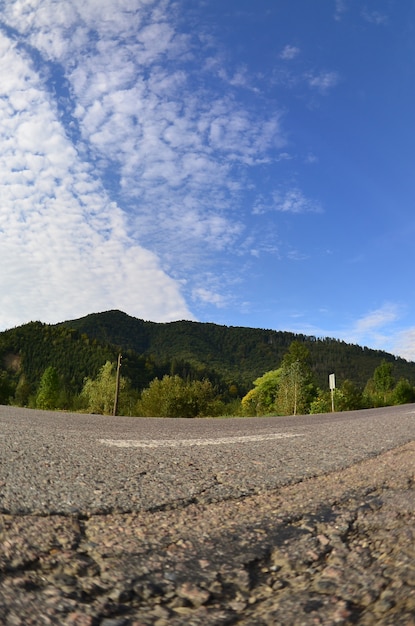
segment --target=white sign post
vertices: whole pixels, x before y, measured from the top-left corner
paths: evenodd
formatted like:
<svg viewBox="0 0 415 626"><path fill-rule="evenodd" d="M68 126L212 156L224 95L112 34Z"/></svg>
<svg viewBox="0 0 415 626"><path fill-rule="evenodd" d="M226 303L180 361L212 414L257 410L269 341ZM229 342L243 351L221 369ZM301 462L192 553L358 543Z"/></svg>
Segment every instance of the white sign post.
<svg viewBox="0 0 415 626"><path fill-rule="evenodd" d="M329 375L329 387L331 391L331 398L332 408L332 412L334 412L334 391L336 386L335 385L335 374L333 373Z"/></svg>

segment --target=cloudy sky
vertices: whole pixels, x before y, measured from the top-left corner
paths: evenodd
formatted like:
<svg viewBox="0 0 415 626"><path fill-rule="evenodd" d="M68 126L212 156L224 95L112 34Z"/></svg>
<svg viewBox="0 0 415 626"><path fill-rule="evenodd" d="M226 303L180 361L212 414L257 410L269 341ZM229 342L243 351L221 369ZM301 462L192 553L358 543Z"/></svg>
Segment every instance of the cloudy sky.
<svg viewBox="0 0 415 626"><path fill-rule="evenodd" d="M115 308L139 318L156 321L187 319L328 336L389 351L415 361L415 185L414 166L415 120L415 4L408 0L93 0L0 0L0 331L33 320L53 323Z"/></svg>

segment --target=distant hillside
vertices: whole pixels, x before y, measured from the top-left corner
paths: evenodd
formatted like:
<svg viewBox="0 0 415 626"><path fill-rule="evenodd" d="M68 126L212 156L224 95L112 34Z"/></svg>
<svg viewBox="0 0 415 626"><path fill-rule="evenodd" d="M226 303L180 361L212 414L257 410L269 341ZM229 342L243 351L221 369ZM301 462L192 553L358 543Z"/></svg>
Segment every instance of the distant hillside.
<svg viewBox="0 0 415 626"><path fill-rule="evenodd" d="M83 332L79 332L70 325L50 325L39 322L32 322L16 328L0 333L0 403L7 403L8 399L17 393L16 399L23 404L35 393L42 375L47 367L52 366L56 369L68 394L72 395L80 392L86 377L95 377L105 361L117 362L118 348L105 340L101 341ZM125 349L123 363L123 371L131 380L135 389L140 389L148 385L153 378L164 374L165 370L159 368L147 358Z"/></svg>
<svg viewBox="0 0 415 626"><path fill-rule="evenodd" d="M362 388L383 359L393 364L394 379L406 378L415 386L415 364L385 353L331 339L320 339L288 332L183 321L167 323L153 323L131 317L120 311L109 311L53 325L34 322L0 333L0 404L12 400L23 405L35 394L42 376L47 367L52 366L57 370L65 393L70 399L80 392L86 377L94 378L106 360L116 363L118 351L122 352L122 374L131 380L133 389L139 391L148 385L153 378L169 374L177 374L186 379L194 380L208 378L225 400L233 398L236 392L241 397L251 388L253 381L267 371L278 368L292 341L304 342L311 354L311 363L316 382L322 388L327 388L329 374L335 372L338 386L347 378Z"/></svg>
<svg viewBox="0 0 415 626"><path fill-rule="evenodd" d="M164 367L169 364L171 372L187 363L196 369L212 371L229 383L236 382L243 392L252 386L253 380L267 371L277 368L293 340L304 342L310 351L313 371L318 385L326 388L329 373L335 372L340 385L346 378L363 387L382 360L393 362L395 379L403 377L415 385L415 364L382 351L366 348L329 338L322 339L289 332L240 327L230 327L207 323L184 321L158 323L143 321L116 310L87 316L59 324L98 341L117 346L123 351L128 350L143 356L150 357L157 364Z"/></svg>

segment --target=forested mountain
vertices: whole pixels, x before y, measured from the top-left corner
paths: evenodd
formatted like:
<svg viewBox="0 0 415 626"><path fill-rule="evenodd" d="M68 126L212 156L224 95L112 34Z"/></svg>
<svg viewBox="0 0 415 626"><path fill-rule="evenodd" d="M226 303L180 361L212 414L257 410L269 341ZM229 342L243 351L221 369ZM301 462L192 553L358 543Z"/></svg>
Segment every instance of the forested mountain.
<svg viewBox="0 0 415 626"><path fill-rule="evenodd" d="M323 339L287 332L240 327L228 327L214 324L185 321L166 323L153 323L131 317L120 311L108 311L53 325L34 322L0 333L0 403L7 402L12 396L18 404L25 404L30 395L36 393L42 375L49 366L55 368L69 397L79 393L86 377L95 377L106 361L116 362L118 352L123 353L122 372L131 382L132 388L140 391L156 377L161 377L165 374L177 374L185 379L196 380L209 379L223 397L232 389L231 395L242 397L252 386L253 381L267 371L276 369L293 341L304 343L311 355L311 367L318 387L327 388L328 374L335 372L339 386L347 378L362 389L382 361L392 362L395 379L405 378L415 386L415 364L381 351L372 350L333 339Z"/></svg>
<svg viewBox="0 0 415 626"><path fill-rule="evenodd" d="M16 328L0 333L0 403L7 403L10 396L14 396L18 404L25 405L31 395L35 394L44 371L51 366L57 370L66 393L71 396L80 392L86 377L95 377L100 369L106 361L116 362L119 348L107 342L101 341L66 325L50 325L39 322L32 322ZM129 350L125 350L123 363L126 376L130 378L134 387L140 389L148 385L154 377L163 375L167 370L158 367L148 358L139 355Z"/></svg>
<svg viewBox="0 0 415 626"><path fill-rule="evenodd" d="M131 317L121 311L109 311L66 322L60 325L79 331L94 339L119 346L121 350L130 349L136 353L150 357L159 365L169 363L173 374L186 363L197 369L213 371L229 383L237 383L244 391L252 386L253 380L267 371L277 368L292 342L297 341L303 342L310 351L312 369L318 385L326 388L329 373L335 372L339 384L347 378L362 388L373 374L374 369L384 360L392 363L396 379L403 377L415 385L415 364L385 352L362 347L334 339L318 339L314 337L289 332L240 327L230 327L207 323L184 321L165 323L148 322Z"/></svg>

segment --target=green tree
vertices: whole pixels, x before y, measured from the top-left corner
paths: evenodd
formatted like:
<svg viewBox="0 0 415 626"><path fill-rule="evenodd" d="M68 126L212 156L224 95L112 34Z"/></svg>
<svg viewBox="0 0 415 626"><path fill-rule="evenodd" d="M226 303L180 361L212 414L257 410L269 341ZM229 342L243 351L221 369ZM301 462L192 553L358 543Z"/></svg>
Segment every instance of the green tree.
<svg viewBox="0 0 415 626"><path fill-rule="evenodd" d="M340 411L346 411L357 410L363 408L364 406L362 391L350 380L345 380L340 387L338 397L335 396L335 410Z"/></svg>
<svg viewBox="0 0 415 626"><path fill-rule="evenodd" d="M241 404L243 414L247 416L258 416L273 413L275 404L278 393L281 373L281 369L269 371L254 381L254 388L249 391L242 399Z"/></svg>
<svg viewBox="0 0 415 626"><path fill-rule="evenodd" d="M393 367L391 363L383 360L381 364L375 369L373 377L375 389L378 393L383 394L385 402L386 402L387 395L393 388L395 381L392 373L393 371Z"/></svg>
<svg viewBox="0 0 415 626"><path fill-rule="evenodd" d="M104 414L109 415L113 413L114 402L115 398L116 374L116 366L108 360L101 368L96 379L86 378L81 394L81 398L84 402L84 406L89 412L97 414ZM122 392L128 387L128 380L120 375L120 382L119 391L120 395L119 403L120 413L123 413L122 406L124 398Z"/></svg>
<svg viewBox="0 0 415 626"><path fill-rule="evenodd" d="M278 395L275 404L276 413L284 415L295 415L308 412L311 403L315 396L316 391L312 381L312 375L310 363L310 355L309 351L305 345L298 341L293 341L290 345L288 352L284 355L281 366Z"/></svg>
<svg viewBox="0 0 415 626"><path fill-rule="evenodd" d="M44 410L52 410L58 408L59 398L61 387L59 376L55 368L50 365L44 372L41 379L36 397L36 408Z"/></svg>
<svg viewBox="0 0 415 626"><path fill-rule="evenodd" d="M393 375L393 364L383 359L381 363L375 370L373 376L367 383L364 392L365 398L368 404L375 407L386 406L392 403L392 391L395 383Z"/></svg>
<svg viewBox="0 0 415 626"><path fill-rule="evenodd" d="M28 383L24 374L22 374L19 379L16 388L14 398L14 403L19 406L26 406L29 404L29 400L32 393L32 389L29 383Z"/></svg>
<svg viewBox="0 0 415 626"><path fill-rule="evenodd" d="M275 406L278 413L284 415L295 415L306 412L307 408L307 398L308 394L307 385L307 380L300 362L298 360L282 366L281 370L279 388Z"/></svg>
<svg viewBox="0 0 415 626"><path fill-rule="evenodd" d="M0 371L0 404L9 404L11 398L14 394L16 385L11 379L9 375L6 371Z"/></svg>
<svg viewBox="0 0 415 626"><path fill-rule="evenodd" d="M140 399L137 404L137 414L143 416L166 417L181 417L190 418L198 416L215 415L222 413L224 407L215 396L214 388L209 380L197 381L186 381L177 375L172 376L166 375L161 380L157 378L150 383L149 387L143 390Z"/></svg>
<svg viewBox="0 0 415 626"><path fill-rule="evenodd" d="M309 410L310 414L314 414L327 413L332 410L331 397L331 392L328 390L317 389L317 394L314 400L310 404L310 408ZM335 405L336 403L336 397L339 390L334 390L335 396Z"/></svg>
<svg viewBox="0 0 415 626"><path fill-rule="evenodd" d="M411 403L415 402L415 389L410 383L407 379L402 378L398 382L395 387L392 393L392 403L395 405Z"/></svg>
<svg viewBox="0 0 415 626"><path fill-rule="evenodd" d="M305 374L309 375L311 374L310 359L310 352L308 348L301 342L296 340L291 342L288 350L285 354L282 360L282 367L288 367L296 362L300 363L302 369Z"/></svg>
<svg viewBox="0 0 415 626"><path fill-rule="evenodd" d="M334 389L334 405L335 411L349 411L364 408L364 403L362 393L360 389L355 384L349 380L345 380L339 388ZM310 406L310 413L314 414L321 413L332 412L331 390L320 390L319 388L317 396L312 402Z"/></svg>

